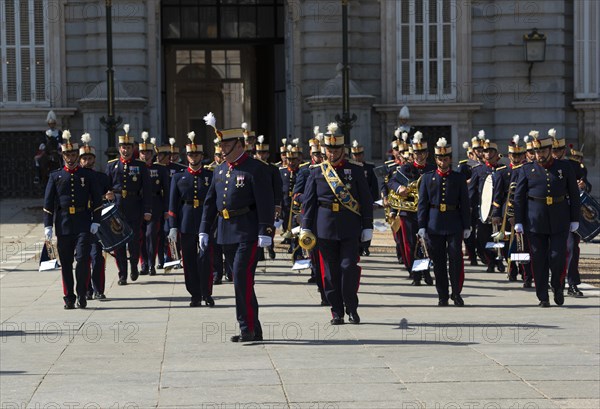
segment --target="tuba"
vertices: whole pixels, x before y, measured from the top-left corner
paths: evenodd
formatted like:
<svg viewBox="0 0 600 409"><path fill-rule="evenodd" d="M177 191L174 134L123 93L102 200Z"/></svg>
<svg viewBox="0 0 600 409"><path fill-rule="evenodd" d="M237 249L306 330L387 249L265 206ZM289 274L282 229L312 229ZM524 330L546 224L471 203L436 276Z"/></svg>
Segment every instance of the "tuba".
<svg viewBox="0 0 600 409"><path fill-rule="evenodd" d="M420 182L420 178L418 181L414 181L410 182L407 186L407 194L405 197L401 197L399 194L394 191L390 191L388 194L388 199L390 206L394 209L402 211L417 212L418 203L419 197L418 190Z"/></svg>
<svg viewBox="0 0 600 409"><path fill-rule="evenodd" d="M305 250L308 251L312 250L316 244L316 236L310 231L304 230L306 231L301 231L298 238L299 242L299 246Z"/></svg>

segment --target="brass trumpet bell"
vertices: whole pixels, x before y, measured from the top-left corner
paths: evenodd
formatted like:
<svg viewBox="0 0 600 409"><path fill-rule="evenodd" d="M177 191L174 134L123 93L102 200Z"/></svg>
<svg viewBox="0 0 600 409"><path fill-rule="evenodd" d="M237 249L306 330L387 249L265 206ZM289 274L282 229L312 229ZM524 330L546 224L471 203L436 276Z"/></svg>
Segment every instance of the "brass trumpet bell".
<svg viewBox="0 0 600 409"><path fill-rule="evenodd" d="M312 232L308 231L302 231L299 236L298 241L299 239L299 246L305 250L309 251L313 249L315 247L316 243L316 237Z"/></svg>

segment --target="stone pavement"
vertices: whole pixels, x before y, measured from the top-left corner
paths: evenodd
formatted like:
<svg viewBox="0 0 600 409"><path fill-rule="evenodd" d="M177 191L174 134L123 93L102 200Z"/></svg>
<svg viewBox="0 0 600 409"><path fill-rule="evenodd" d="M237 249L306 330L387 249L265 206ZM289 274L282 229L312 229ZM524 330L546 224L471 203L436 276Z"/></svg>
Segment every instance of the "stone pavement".
<svg viewBox="0 0 600 409"><path fill-rule="evenodd" d="M361 260L363 276L359 293L362 325L329 326L329 309L320 306L316 286L307 284L308 272L291 272L288 254L278 253L278 259L261 264L256 279L265 343L231 344L227 338L237 332L232 284L214 286L215 308L189 308L181 270L143 277L124 288L116 285L116 266L108 262L106 301L90 301L86 310L63 311L60 271L38 272L36 259L42 234L41 213L21 209L40 205L38 201L3 200L0 204L1 267L0 276L0 408L297 408L334 408L479 409L596 408L600 406L600 299L598 289L587 288L583 299L566 298L564 307L538 308L534 290L524 290L519 283L508 283L502 274L487 274L468 265L464 290L465 308L439 308L434 287L412 287L392 254L374 254ZM598 254L598 244L585 248L586 254Z"/></svg>

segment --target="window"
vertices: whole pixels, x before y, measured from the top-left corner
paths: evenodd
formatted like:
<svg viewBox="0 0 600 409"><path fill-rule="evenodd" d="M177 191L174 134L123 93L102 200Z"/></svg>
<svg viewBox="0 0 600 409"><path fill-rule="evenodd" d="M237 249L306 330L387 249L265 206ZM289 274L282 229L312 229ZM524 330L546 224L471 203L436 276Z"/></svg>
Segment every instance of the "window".
<svg viewBox="0 0 600 409"><path fill-rule="evenodd" d="M407 0L399 3L397 9L397 30L396 35L398 48L397 57L397 93L399 101L410 100L428 100L451 99L456 97L455 87L456 79L456 0Z"/></svg>
<svg viewBox="0 0 600 409"><path fill-rule="evenodd" d="M49 101L46 92L46 81L48 77L47 66L47 49L46 44L47 32L46 21L44 17L44 0L5 0L0 3L0 21L6 22L0 26L0 103L9 103L30 104Z"/></svg>
<svg viewBox="0 0 600 409"><path fill-rule="evenodd" d="M600 55L599 51L600 41L600 30L597 24L600 18L600 4L596 1L587 0L575 2L574 45L574 69L575 97L579 99L587 99L598 98L600 86Z"/></svg>
<svg viewBox="0 0 600 409"><path fill-rule="evenodd" d="M185 79L208 79L231 80L237 80L241 79L241 63L239 50L215 50L193 49L180 49L176 51L176 72L179 78L185 75Z"/></svg>

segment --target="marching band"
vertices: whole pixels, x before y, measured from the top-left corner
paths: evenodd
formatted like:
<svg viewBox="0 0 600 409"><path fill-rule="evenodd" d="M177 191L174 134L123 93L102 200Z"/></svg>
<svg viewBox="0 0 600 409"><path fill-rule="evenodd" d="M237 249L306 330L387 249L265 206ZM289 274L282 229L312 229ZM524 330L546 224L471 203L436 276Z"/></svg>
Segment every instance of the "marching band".
<svg viewBox="0 0 600 409"><path fill-rule="evenodd" d="M268 162L269 146L261 134L257 139L244 123L240 128L220 129L211 112L203 119L216 133L214 162L205 165L203 145L195 143L195 132L189 132L185 149L188 167L172 162L178 150L172 137L168 145L160 146L144 131L139 148L140 161L133 156L134 139L127 124L119 138L119 157L108 162L104 173L93 171L96 157L89 133L81 136L82 145L72 142L70 131L62 132L61 156L65 166L49 173L44 200L45 239L50 242L55 231L62 272L65 309L86 308L88 299L104 299L105 261L107 253L116 259L120 286L127 284L129 266L131 282L141 275L153 275L170 261L182 259L186 288L191 297L190 307L216 305L212 295L213 284L220 284L224 273L233 281L240 334L230 338L234 342L260 341L263 337L254 282L257 262L264 259L264 248L274 260L275 221L279 220L292 260L310 260L311 282L317 284L322 306L330 306L332 325L360 323L358 291L361 275L360 256L368 256L373 232L373 214L378 196L392 231L398 262L406 268L413 285L435 285L439 306L464 306L462 294L464 279L463 242L471 266L483 262L488 273L507 271L508 282L521 278L526 289L534 286L540 307L549 307L549 289L556 305L563 305L565 284L569 296L580 297L579 246L581 238L588 241L600 232L599 205L589 194L591 190L582 154L551 129L545 137L532 130L524 139L515 134L507 148L508 164L501 164L500 148L481 131L463 146L469 156L452 169L452 149L443 136L433 146L434 163L428 161L430 149L425 135L418 131L411 135L397 128L391 145L393 159L377 167L364 161L364 148L355 140L351 146L352 160L344 148L349 142L332 122L324 135L316 126L310 142L310 160L303 163L300 142L283 140L280 163Z"/></svg>

